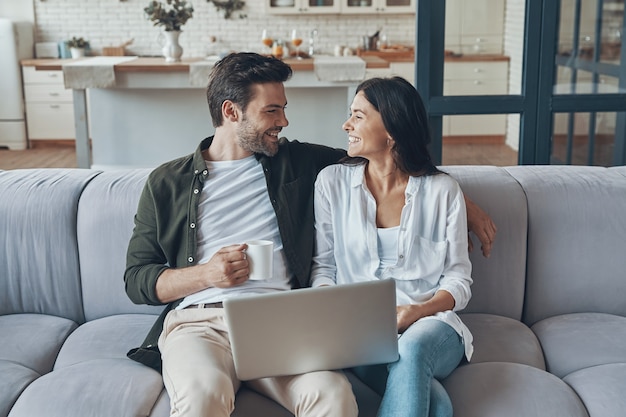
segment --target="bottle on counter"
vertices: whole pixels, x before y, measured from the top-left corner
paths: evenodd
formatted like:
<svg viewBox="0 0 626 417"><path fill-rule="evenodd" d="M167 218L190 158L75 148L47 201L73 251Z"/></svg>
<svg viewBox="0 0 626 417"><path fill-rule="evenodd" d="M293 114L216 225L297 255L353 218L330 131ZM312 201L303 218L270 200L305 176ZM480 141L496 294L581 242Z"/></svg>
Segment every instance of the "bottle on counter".
<svg viewBox="0 0 626 417"><path fill-rule="evenodd" d="M272 55L281 60L284 55L284 46L285 48L284 41L281 39L277 39L274 43L272 47Z"/></svg>

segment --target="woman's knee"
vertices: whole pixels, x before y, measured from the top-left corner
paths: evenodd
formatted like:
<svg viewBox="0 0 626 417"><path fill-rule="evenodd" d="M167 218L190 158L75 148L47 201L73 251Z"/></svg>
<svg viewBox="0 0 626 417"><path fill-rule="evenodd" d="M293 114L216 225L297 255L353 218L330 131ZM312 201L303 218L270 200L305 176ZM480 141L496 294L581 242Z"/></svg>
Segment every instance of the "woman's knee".
<svg viewBox="0 0 626 417"><path fill-rule="evenodd" d="M447 392L441 383L437 380L433 378L432 382L430 396L430 402L429 417L453 417L453 410L452 403L449 396Z"/></svg>

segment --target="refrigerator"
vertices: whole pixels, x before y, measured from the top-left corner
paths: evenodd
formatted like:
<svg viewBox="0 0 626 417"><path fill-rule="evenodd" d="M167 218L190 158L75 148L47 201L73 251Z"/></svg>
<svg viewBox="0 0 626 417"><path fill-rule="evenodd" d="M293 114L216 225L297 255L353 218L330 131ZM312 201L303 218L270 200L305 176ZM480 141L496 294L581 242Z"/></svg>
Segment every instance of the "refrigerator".
<svg viewBox="0 0 626 417"><path fill-rule="evenodd" d="M31 22L19 21L0 17L0 147L16 150L27 149L27 141L23 91L21 74L20 59L33 58L34 42L33 24Z"/></svg>

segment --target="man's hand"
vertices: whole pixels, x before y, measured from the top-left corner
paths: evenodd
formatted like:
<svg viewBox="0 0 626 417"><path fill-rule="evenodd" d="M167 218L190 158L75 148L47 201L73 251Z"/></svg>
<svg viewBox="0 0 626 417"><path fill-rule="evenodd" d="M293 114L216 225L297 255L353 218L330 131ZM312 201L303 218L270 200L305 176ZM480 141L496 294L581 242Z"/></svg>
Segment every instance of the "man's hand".
<svg viewBox="0 0 626 417"><path fill-rule="evenodd" d="M212 287L227 288L240 285L249 279L249 265L245 254L246 244L238 244L224 247L214 254L207 263L181 268L168 268L159 277L157 281L155 291L158 298L161 302L168 303L205 289Z"/></svg>
<svg viewBox="0 0 626 417"><path fill-rule="evenodd" d="M249 264L245 254L246 244L232 245L224 247L214 254L207 263L200 266L201 273L212 287L225 288L233 287L241 284L249 279Z"/></svg>
<svg viewBox="0 0 626 417"><path fill-rule="evenodd" d="M496 225L495 224L486 212L485 212L477 205L473 201L466 197L465 199L467 212L468 230L474 233L481 243L482 252L484 257L489 257L497 231ZM473 248L473 243L468 233L468 241L469 251L471 252Z"/></svg>

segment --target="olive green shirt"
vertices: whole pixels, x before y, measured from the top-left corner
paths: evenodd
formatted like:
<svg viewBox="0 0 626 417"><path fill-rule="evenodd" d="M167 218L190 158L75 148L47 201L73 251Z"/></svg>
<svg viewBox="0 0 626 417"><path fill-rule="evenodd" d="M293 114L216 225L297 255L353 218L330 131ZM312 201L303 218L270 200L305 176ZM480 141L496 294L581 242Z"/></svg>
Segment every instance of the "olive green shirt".
<svg viewBox="0 0 626 417"><path fill-rule="evenodd" d="M142 192L135 217L135 227L128 246L125 276L126 293L135 304L163 305L156 295L156 283L161 273L168 268L181 268L195 265L197 261L197 231L198 205L203 187L212 185L202 151L209 147L213 138L211 137L202 141L195 153L161 165L150 174ZM345 155L345 151L281 138L277 154L272 157L256 154L257 158L263 166L269 197L275 212L287 262L294 276L290 286L297 288L308 286L314 238L313 189L317 173L326 166L336 162ZM128 352L129 357L160 371L161 361L157 343L166 314L183 300L178 300L167 305L141 346Z"/></svg>

